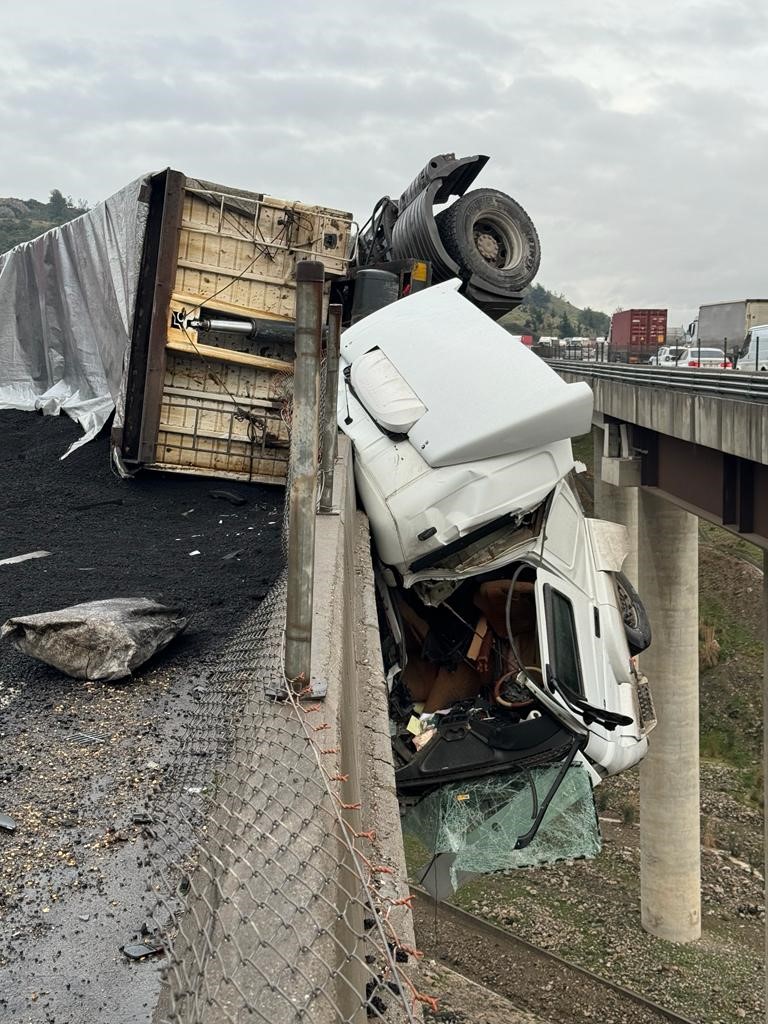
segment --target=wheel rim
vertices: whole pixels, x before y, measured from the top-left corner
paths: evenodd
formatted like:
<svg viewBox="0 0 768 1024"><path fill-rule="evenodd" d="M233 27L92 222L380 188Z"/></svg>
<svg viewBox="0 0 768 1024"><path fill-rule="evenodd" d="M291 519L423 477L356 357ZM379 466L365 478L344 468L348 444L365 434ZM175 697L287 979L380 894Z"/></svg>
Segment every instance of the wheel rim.
<svg viewBox="0 0 768 1024"><path fill-rule="evenodd" d="M485 263L497 270L507 270L519 263L524 249L524 239L513 219L502 213L485 213L473 223L473 237L476 250Z"/></svg>

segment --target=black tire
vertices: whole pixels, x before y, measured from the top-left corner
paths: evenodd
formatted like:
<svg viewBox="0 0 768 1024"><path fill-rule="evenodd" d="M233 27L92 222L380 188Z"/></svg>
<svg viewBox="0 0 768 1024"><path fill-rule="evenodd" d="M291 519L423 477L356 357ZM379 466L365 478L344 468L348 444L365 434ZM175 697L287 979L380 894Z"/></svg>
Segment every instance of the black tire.
<svg viewBox="0 0 768 1024"><path fill-rule="evenodd" d="M627 641L630 652L633 656L640 654L650 646L652 637L651 628L644 605L631 583L622 571L614 574L619 609L622 616Z"/></svg>
<svg viewBox="0 0 768 1024"><path fill-rule="evenodd" d="M458 264L479 281L510 291L520 291L533 280L539 267L540 259L540 245L538 235L531 219L522 207L505 193L492 189L478 189L467 193L435 218L442 243L449 254Z"/></svg>

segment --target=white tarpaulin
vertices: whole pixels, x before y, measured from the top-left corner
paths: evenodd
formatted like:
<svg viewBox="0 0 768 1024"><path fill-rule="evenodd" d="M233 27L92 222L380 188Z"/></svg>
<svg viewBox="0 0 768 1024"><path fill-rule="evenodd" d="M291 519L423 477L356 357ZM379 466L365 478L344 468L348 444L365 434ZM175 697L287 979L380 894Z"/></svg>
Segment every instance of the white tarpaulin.
<svg viewBox="0 0 768 1024"><path fill-rule="evenodd" d="M102 429L118 399L125 357L129 348L148 206L138 198L146 177L137 179L86 214L0 256L0 409L40 410L52 416L64 412L81 425L85 435L69 448L70 452L92 438Z"/></svg>

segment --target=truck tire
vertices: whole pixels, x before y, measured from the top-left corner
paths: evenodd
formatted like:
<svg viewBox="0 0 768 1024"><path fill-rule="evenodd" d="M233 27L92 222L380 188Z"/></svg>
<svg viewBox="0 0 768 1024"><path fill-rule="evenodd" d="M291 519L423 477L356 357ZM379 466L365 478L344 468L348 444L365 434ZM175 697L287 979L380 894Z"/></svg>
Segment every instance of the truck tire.
<svg viewBox="0 0 768 1024"><path fill-rule="evenodd" d="M614 573L615 584L620 611L622 615L627 643L632 656L640 654L650 646L652 637L650 624L643 603L631 583L623 572Z"/></svg>
<svg viewBox="0 0 768 1024"><path fill-rule="evenodd" d="M467 193L435 218L442 243L451 257L477 279L504 290L515 291L523 290L533 279L540 264L540 247L538 235L531 219L522 207L505 193L492 189L478 189Z"/></svg>

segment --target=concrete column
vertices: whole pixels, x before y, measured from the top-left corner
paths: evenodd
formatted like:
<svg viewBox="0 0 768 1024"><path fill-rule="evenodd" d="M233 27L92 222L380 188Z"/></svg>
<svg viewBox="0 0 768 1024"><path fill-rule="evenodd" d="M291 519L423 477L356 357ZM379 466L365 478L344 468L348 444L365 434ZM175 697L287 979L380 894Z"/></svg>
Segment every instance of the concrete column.
<svg viewBox="0 0 768 1024"><path fill-rule="evenodd" d="M638 487L616 487L603 481L601 484L600 503L596 513L600 518L625 525L629 536L629 551L623 566L623 571L634 585L638 586Z"/></svg>
<svg viewBox="0 0 768 1024"><path fill-rule="evenodd" d="M604 438L604 432L602 426L593 425L592 429L593 451L593 491L594 513L596 517L601 516L598 510L601 504L603 483L601 476L601 463L603 454Z"/></svg>
<svg viewBox="0 0 768 1024"><path fill-rule="evenodd" d="M698 635L698 518L641 488L638 502L639 592L647 608L653 632L652 646L641 657L643 670L649 678L659 723L649 738L649 752L640 769L641 907L642 926L654 935L670 941L689 942L701 936L700 855L699 744Z"/></svg>
<svg viewBox="0 0 768 1024"><path fill-rule="evenodd" d="M629 534L629 550L623 569L632 583L637 587L637 517L638 487L616 487L604 481L601 474L601 465L604 448L604 429L599 426L592 426L593 444L594 516L626 526Z"/></svg>

